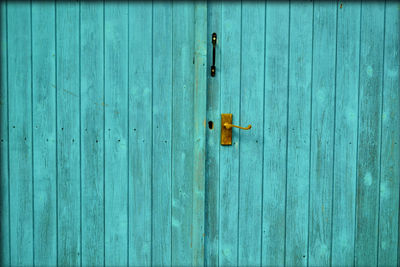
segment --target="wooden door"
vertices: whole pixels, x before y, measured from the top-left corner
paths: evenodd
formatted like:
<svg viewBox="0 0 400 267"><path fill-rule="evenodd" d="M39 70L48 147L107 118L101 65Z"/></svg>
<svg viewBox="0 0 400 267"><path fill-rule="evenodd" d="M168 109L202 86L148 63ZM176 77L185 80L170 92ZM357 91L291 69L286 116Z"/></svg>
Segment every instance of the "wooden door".
<svg viewBox="0 0 400 267"><path fill-rule="evenodd" d="M215 77L208 76L207 115L209 126L207 133L206 189L206 242L205 263L210 266L284 266L394 266L398 265L399 193L399 127L400 123L399 110L399 2L382 2L329 1L255 2L213 1L208 3L208 31L209 43L208 56L210 63L212 55L211 34L217 33ZM244 126L253 125L250 131L233 129L233 146L220 146L220 113L233 113L233 124Z"/></svg>
<svg viewBox="0 0 400 267"><path fill-rule="evenodd" d="M89 1L45 2L3 1L1 5L0 162L0 265L95 266L201 265L220 266L238 265L337 266L350 265L397 266L399 261L399 197L400 176L399 9L399 2L376 2L245 2L213 1L207 2L124 2L93 2ZM234 125L253 125L250 131L233 129L233 146L220 146L220 113L232 113ZM216 77L209 74L212 57L211 35L216 32Z"/></svg>
<svg viewBox="0 0 400 267"><path fill-rule="evenodd" d="M0 266L92 266L198 265L203 263L204 239L204 190L206 70L206 5L202 2L122 2L74 1L55 2L1 1L1 149Z"/></svg>

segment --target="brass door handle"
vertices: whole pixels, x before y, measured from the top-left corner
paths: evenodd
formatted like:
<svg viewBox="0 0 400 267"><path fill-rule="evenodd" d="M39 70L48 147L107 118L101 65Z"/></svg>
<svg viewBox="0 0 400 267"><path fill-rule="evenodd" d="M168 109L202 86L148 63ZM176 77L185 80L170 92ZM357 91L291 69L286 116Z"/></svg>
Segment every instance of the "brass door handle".
<svg viewBox="0 0 400 267"><path fill-rule="evenodd" d="M232 114L221 114L221 145L232 145L232 129L233 127L238 128L244 130L248 130L253 126L249 125L247 127L243 127L235 125L232 124L232 120L233 116Z"/></svg>
<svg viewBox="0 0 400 267"><path fill-rule="evenodd" d="M233 127L238 128L243 130L247 130L251 129L252 126L250 125L246 126L248 127L243 127L227 123L224 123L224 127L227 129L231 129Z"/></svg>

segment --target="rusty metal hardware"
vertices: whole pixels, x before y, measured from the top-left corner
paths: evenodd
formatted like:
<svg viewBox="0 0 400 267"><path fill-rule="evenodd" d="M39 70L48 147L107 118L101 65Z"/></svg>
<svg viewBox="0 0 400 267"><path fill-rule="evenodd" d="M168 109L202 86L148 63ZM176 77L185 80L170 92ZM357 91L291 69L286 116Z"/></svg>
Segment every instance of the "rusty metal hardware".
<svg viewBox="0 0 400 267"><path fill-rule="evenodd" d="M247 127L243 127L235 125L232 124L232 120L233 116L232 114L221 114L221 145L232 145L232 129L233 127L238 128L244 130L248 130L253 126L249 125Z"/></svg>
<svg viewBox="0 0 400 267"><path fill-rule="evenodd" d="M213 52L213 60L212 58L213 63L211 67L211 76L214 77L215 75L216 70L215 65L215 53L217 52L215 52L217 40L217 35L218 34L214 33L212 35Z"/></svg>

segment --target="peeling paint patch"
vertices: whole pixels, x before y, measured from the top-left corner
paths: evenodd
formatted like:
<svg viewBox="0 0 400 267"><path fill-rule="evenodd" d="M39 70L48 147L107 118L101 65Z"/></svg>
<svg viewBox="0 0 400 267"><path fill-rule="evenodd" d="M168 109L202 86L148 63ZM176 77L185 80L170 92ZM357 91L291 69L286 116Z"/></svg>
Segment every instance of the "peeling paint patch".
<svg viewBox="0 0 400 267"><path fill-rule="evenodd" d="M363 180L365 185L367 186L371 186L372 184L372 176L370 172L367 172L364 177Z"/></svg>
<svg viewBox="0 0 400 267"><path fill-rule="evenodd" d="M357 119L358 114L352 109L351 108L347 108L346 111L346 118L350 124L351 123L352 123L356 121Z"/></svg>
<svg viewBox="0 0 400 267"><path fill-rule="evenodd" d="M228 256L227 257L231 255L231 250L229 249L223 249L222 252L224 255L224 256Z"/></svg>
<svg viewBox="0 0 400 267"><path fill-rule="evenodd" d="M326 94L326 89L324 88L319 88L321 89L317 90L316 94L316 98L317 98L319 102L323 103L326 102L327 97Z"/></svg>
<svg viewBox="0 0 400 267"><path fill-rule="evenodd" d="M386 112L383 112L382 115L382 120L386 120L387 116Z"/></svg>
<svg viewBox="0 0 400 267"><path fill-rule="evenodd" d="M72 92L65 89L63 89L64 92L76 97L80 97L79 96Z"/></svg>
<svg viewBox="0 0 400 267"><path fill-rule="evenodd" d="M389 192L387 184L386 182L382 182L380 188L380 195L382 199L389 199L389 198L390 190Z"/></svg>
<svg viewBox="0 0 400 267"><path fill-rule="evenodd" d="M181 222L177 220L174 218L172 218L171 222L173 227L178 227L178 229L181 225Z"/></svg>
<svg viewBox="0 0 400 267"><path fill-rule="evenodd" d="M103 102L99 103L96 103L94 104L99 105L103 107L108 107L108 104L106 104Z"/></svg>
<svg viewBox="0 0 400 267"><path fill-rule="evenodd" d="M325 244L321 244L320 247L320 255L327 255L329 252L328 246Z"/></svg>
<svg viewBox="0 0 400 267"><path fill-rule="evenodd" d="M368 75L368 76L372 77L373 73L373 69L372 66L368 66L366 71Z"/></svg>

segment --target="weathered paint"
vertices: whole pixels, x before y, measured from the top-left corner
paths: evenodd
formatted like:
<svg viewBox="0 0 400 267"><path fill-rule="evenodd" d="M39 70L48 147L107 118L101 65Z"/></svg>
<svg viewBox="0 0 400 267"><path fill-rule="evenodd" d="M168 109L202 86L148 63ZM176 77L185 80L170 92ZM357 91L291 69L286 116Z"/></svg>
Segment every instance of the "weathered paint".
<svg viewBox="0 0 400 267"><path fill-rule="evenodd" d="M400 254L398 245L400 164L399 133L400 108L399 69L399 2L236 2L222 1L196 2L21 2L3 1L1 5L0 162L1 166L0 265L96 266L203 265L266 265L270 266L295 265L325 266L364 265L397 266ZM250 131L233 130L232 146L220 147L220 113L233 113L233 123L253 126ZM216 77L209 77L211 35L217 33Z"/></svg>
<svg viewBox="0 0 400 267"><path fill-rule="evenodd" d="M10 217L9 212L9 155L9 142L8 133L9 129L8 120L8 81L7 72L8 68L7 59L8 50L7 41L7 17L6 2L0 2L0 29L1 33L0 50L1 48L0 57L0 62L1 66L0 73L0 118L1 122L0 127L0 162L1 166L0 175L0 245L1 249L0 252L0 262L4 265L10 265L10 248L9 221Z"/></svg>
<svg viewBox="0 0 400 267"><path fill-rule="evenodd" d="M152 216L152 185L151 181L152 161L152 94L153 90L152 83L152 64L143 64L152 57L153 48L152 44L153 32L149 31L152 26L153 17L152 12L153 5L148 3L133 2L135 3L129 3L129 57L129 71L137 74L129 76L129 150L130 159L128 163L129 167L129 208L129 264L135 266L145 266L151 264L151 253L152 243L151 238ZM136 22L141 20L141 24ZM148 127L143 127L143 125L148 125Z"/></svg>
<svg viewBox="0 0 400 267"><path fill-rule="evenodd" d="M104 264L104 207L103 209L104 193L104 112L105 108L109 106L104 103L104 82L103 78L104 72L104 57L103 28L104 24L103 13L103 6L90 2L82 2L80 7L81 29L81 36L91 36L91 38L81 38L80 54L81 56L81 126L80 130L81 138L81 185L82 211L81 215L82 243L82 265L87 266L98 266Z"/></svg>
<svg viewBox="0 0 400 267"><path fill-rule="evenodd" d="M10 265L33 265L34 259L34 226L33 179L33 146L32 133L33 129L32 120L32 115L33 111L32 106L32 56L31 9L30 5L22 3L16 3L12 5L8 2L6 8L7 16L6 29L7 43L7 79L8 87L2 90L8 89L8 128L9 144L8 149L9 167L9 223L9 229L4 229L9 232Z"/></svg>
<svg viewBox="0 0 400 267"><path fill-rule="evenodd" d="M34 149L33 158L33 169L34 185L33 189L34 205L34 232L39 234L35 235L34 242L35 264L40 265L55 265L57 262L56 238L57 228L57 221L56 188L57 184L56 163L56 125L56 89L50 85L56 83L56 77L55 73L56 65L56 58L51 55L55 54L55 8L54 4L33 3L32 8L32 32L41 32L41 29L48 28L43 34L32 35L32 68L33 77L32 81L33 89L33 145Z"/></svg>
<svg viewBox="0 0 400 267"><path fill-rule="evenodd" d="M206 123L207 77L207 33L207 1L197 1L194 6L194 24L195 28L194 47L195 54L194 58L195 62L194 71L194 105L193 114L194 118L193 173L193 185L192 214L193 218L192 245L193 249L192 256L192 266L200 266L204 265L205 240L205 181L206 174L205 170L206 154L205 146L206 140Z"/></svg>
<svg viewBox="0 0 400 267"><path fill-rule="evenodd" d="M232 113L234 122L242 125L253 124L250 132L233 129L233 146L218 147L220 128L207 129L206 226L206 264L212 266L246 265L289 266L398 266L399 198L399 51L399 3L394 1L380 2L335 1L247 2L211 1L208 10L208 37L215 31L218 36L215 77L208 77L208 120L213 120L216 127L219 113ZM209 49L209 63L212 55Z"/></svg>
<svg viewBox="0 0 400 267"><path fill-rule="evenodd" d="M204 207L205 157L206 87L206 48L207 4L203 2L93 2L89 1L51 2L3 2L1 4L1 156L1 198L0 265L51 266L110 266L131 265L136 266L185 264L201 265L204 261Z"/></svg>

